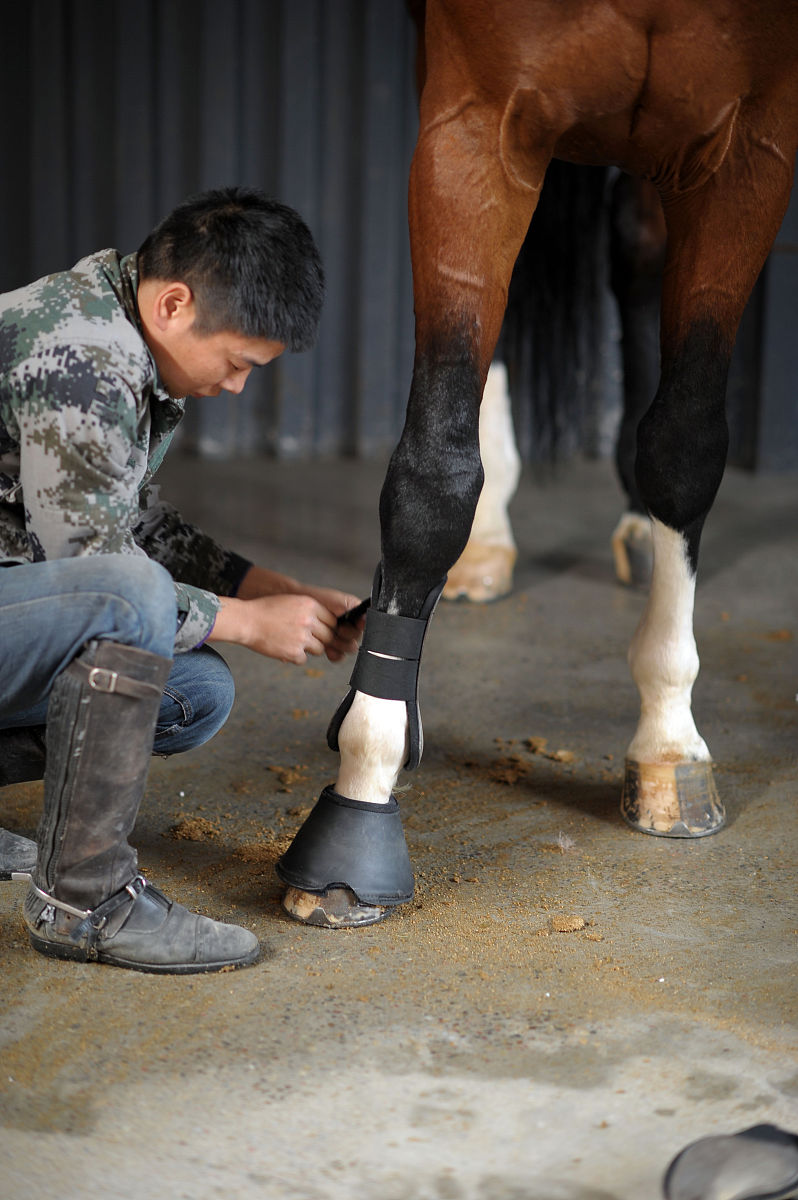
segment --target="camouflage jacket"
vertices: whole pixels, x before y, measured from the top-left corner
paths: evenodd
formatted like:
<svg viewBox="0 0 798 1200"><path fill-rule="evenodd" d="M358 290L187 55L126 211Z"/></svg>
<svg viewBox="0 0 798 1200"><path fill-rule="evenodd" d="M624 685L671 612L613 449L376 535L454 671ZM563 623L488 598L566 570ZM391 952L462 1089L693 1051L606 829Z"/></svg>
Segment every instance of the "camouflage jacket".
<svg viewBox="0 0 798 1200"><path fill-rule="evenodd" d="M183 520L178 512L158 498L158 489L151 482L184 411L184 401L170 398L160 382L154 361L141 333L136 298L138 281L135 254L123 258L111 248L82 259L72 270L56 273L0 297L0 560L33 561L102 553L145 554L169 569L175 582L178 615L175 654L198 646L211 630L219 605L218 596L233 594L250 564Z"/></svg>

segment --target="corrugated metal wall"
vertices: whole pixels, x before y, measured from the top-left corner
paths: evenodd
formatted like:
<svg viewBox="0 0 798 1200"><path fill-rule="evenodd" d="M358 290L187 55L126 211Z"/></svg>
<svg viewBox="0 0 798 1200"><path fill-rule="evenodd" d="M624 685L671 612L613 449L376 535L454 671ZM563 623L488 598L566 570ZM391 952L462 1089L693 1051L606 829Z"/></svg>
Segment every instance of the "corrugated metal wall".
<svg viewBox="0 0 798 1200"><path fill-rule="evenodd" d="M406 214L407 177L417 126L414 86L414 31L402 0L26 0L3 8L0 86L0 292L10 289L106 245L133 250L156 221L191 191L232 183L259 186L300 210L316 234L327 268L328 294L318 347L310 354L287 357L252 379L242 397L191 402L182 444L203 454L226 456L267 452L283 456L381 454L393 447L401 429L412 364L413 320ZM798 201L797 197L745 318L730 383L732 462L773 470L798 470L798 427L795 392L798 346L792 327L798 292ZM607 297L608 332L600 366L606 385L595 436L583 444L588 453L607 453L619 400L617 326Z"/></svg>
<svg viewBox="0 0 798 1200"><path fill-rule="evenodd" d="M242 398L193 402L185 437L207 455L265 451L291 455L383 452L396 442L409 386L413 347L412 302L406 210L407 176L417 125L413 80L414 34L402 0L27 0L4 8L0 111L3 115L0 198L0 292L62 267L103 246L134 250L155 222L191 191L233 183L259 186L300 211L316 234L325 263L329 287L319 345L313 353L288 357L251 380Z"/></svg>

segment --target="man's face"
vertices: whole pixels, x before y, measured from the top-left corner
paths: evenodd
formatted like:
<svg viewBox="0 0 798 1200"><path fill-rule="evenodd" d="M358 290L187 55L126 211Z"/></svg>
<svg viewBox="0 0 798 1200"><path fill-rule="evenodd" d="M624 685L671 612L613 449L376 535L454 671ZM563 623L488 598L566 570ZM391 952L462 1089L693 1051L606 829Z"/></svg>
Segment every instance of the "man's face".
<svg viewBox="0 0 798 1200"><path fill-rule="evenodd" d="M237 394L241 392L253 367L264 366L278 357L286 349L283 343L222 331L209 334L195 333L193 324L170 337L167 345L161 344L155 353L156 361L162 382L171 396L177 398L187 396L216 396L223 390Z"/></svg>

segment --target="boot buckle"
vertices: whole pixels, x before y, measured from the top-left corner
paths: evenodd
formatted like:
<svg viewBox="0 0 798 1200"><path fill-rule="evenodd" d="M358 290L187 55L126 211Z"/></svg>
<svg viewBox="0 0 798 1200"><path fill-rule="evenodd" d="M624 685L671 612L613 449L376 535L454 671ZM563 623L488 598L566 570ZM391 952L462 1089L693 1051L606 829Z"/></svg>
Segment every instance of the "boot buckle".
<svg viewBox="0 0 798 1200"><path fill-rule="evenodd" d="M125 885L125 889L133 899L136 899L143 891L147 884L145 877L141 874L137 874L129 883Z"/></svg>
<svg viewBox="0 0 798 1200"><path fill-rule="evenodd" d="M89 687L100 692L107 693L112 693L116 692L119 677L118 672L105 668L95 666L90 669L88 675L88 683Z"/></svg>

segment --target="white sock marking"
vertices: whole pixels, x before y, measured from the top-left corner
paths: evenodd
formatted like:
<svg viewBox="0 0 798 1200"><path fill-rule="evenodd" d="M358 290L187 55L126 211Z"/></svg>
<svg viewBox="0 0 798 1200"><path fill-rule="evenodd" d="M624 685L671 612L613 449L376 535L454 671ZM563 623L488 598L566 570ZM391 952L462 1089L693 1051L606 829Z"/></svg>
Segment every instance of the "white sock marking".
<svg viewBox="0 0 798 1200"><path fill-rule="evenodd" d="M340 766L335 788L338 793L352 799L373 803L388 803L400 771L408 757L407 714L405 701L388 700L368 695L358 691L339 731Z"/></svg>
<svg viewBox="0 0 798 1200"><path fill-rule="evenodd" d="M691 710L691 692L700 665L693 632L693 615L695 584L682 535L658 521L653 520L654 567L648 603L629 650L630 668L641 697L641 714L637 730L627 752L628 759L646 763L669 763L683 761L709 761L711 756L695 725Z"/></svg>
<svg viewBox="0 0 798 1200"><path fill-rule="evenodd" d="M494 361L489 369L480 411L479 428L480 451L485 478L473 521L470 540L485 544L516 548L506 507L517 489L521 467L512 419L506 366Z"/></svg>

